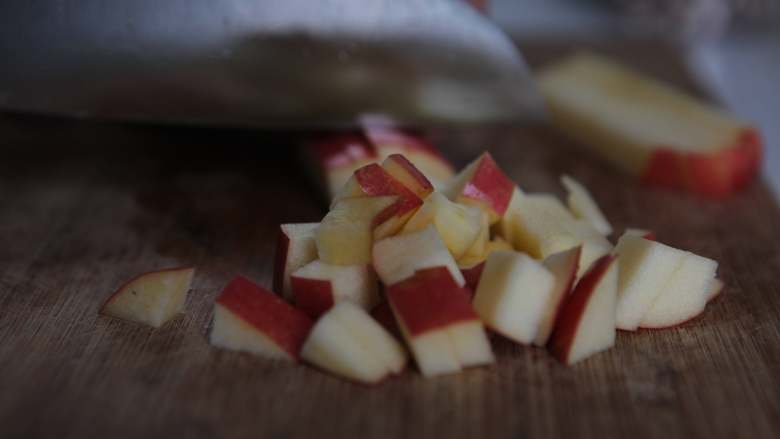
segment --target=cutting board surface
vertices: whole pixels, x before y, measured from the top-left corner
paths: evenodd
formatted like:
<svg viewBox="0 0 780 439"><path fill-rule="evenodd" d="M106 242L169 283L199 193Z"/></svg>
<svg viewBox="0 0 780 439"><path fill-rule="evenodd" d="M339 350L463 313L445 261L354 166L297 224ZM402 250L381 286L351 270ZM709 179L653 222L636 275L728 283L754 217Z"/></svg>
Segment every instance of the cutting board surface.
<svg viewBox="0 0 780 439"><path fill-rule="evenodd" d="M780 211L766 186L758 181L740 195L718 204L660 190L643 188L544 127L501 127L435 130L433 137L459 167L485 148L525 190L561 193L557 175L567 172L591 188L618 232L629 226L653 229L662 241L719 260L726 289L701 317L676 329L619 334L615 348L571 368L557 364L544 350L518 346L494 337L498 365L430 380L413 370L374 388L355 385L302 365L283 364L210 347L207 340L215 297L228 280L239 273L270 286L276 230L281 222L319 221L324 209L289 150L290 134L104 125L5 115L0 122L0 254L0 437L187 437L238 436L299 438L322 437L398 438L412 437L711 438L780 438L780 298L778 294ZM191 264L198 268L184 313L158 330L98 315L101 302L126 279L144 271ZM642 44L608 50L656 75L697 91L674 50ZM527 52L533 64L553 58L567 48L535 47Z"/></svg>

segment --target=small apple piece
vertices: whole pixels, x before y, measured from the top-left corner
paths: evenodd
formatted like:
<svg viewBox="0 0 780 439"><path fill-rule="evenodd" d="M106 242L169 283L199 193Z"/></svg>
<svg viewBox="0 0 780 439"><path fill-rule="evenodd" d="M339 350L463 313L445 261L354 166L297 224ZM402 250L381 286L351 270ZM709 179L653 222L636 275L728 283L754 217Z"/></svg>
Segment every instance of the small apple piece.
<svg viewBox="0 0 780 439"><path fill-rule="evenodd" d="M490 227L488 215L484 212L480 212L481 216L480 231L477 237L465 253L461 257L457 258L458 261L479 258L487 258L488 246L490 238Z"/></svg>
<svg viewBox="0 0 780 439"><path fill-rule="evenodd" d="M297 307L313 318L317 318L337 303L343 300L348 300L367 310L379 303L378 286L376 278L369 265L357 265L349 266L325 264L317 259L295 271L291 277L292 291Z"/></svg>
<svg viewBox="0 0 780 439"><path fill-rule="evenodd" d="M465 257L457 262L466 282L466 285L472 292L475 291L479 283L486 259L493 251L512 251L513 249L509 244L500 237L497 237L492 240L488 241L483 254L478 257Z"/></svg>
<svg viewBox="0 0 780 439"><path fill-rule="evenodd" d="M553 356L564 364L571 365L613 346L616 338L615 315L617 298L618 264L614 256L608 255L598 259L582 278L564 303L557 320L548 345Z"/></svg>
<svg viewBox="0 0 780 439"><path fill-rule="evenodd" d="M406 363L406 355L402 346L383 328L361 308L350 302L346 301L339 303L322 316L313 327L301 350L301 358L322 369L354 381L364 383L377 383L389 375L401 373Z"/></svg>
<svg viewBox="0 0 780 439"><path fill-rule="evenodd" d="M292 294L290 284L290 274L296 270L317 258L317 251L315 239L316 230L320 223L303 223L299 224L281 224L278 237L274 270L273 287L274 291L279 294L288 301L292 299Z"/></svg>
<svg viewBox="0 0 780 439"><path fill-rule="evenodd" d="M428 195L434 191L433 185L422 172L418 169L404 156L400 154L392 154L383 161L382 166L387 173L401 183L415 194L421 199L425 199Z"/></svg>
<svg viewBox="0 0 780 439"><path fill-rule="evenodd" d="M319 184L326 189L328 199L332 199L337 194L352 175L355 170L370 163L378 161L380 158L376 150L365 136L360 133L343 133L328 136L308 143L300 149L305 163L309 169L311 174L317 177Z"/></svg>
<svg viewBox="0 0 780 439"><path fill-rule="evenodd" d="M711 259L696 255L688 252L670 279L663 288L661 293L641 319L640 327L647 328L664 328L678 325L694 318L703 312L707 302L710 287L715 279L718 263Z"/></svg>
<svg viewBox="0 0 780 439"><path fill-rule="evenodd" d="M473 302L474 309L486 326L512 340L519 343L528 344L534 341L545 315L545 311L554 292L555 278L545 267L525 254L516 252L494 252L487 259Z"/></svg>
<svg viewBox="0 0 780 439"><path fill-rule="evenodd" d="M573 289L577 278L581 251L581 247L578 246L569 250L559 253L550 256L544 260L543 265L548 269L555 279L555 283L551 293L548 299L533 343L537 346L545 346L552 332L556 320L569 294Z"/></svg>
<svg viewBox="0 0 780 439"><path fill-rule="evenodd" d="M323 262L336 265L358 265L371 263L371 252L377 216L396 201L396 197L362 197L344 199L335 205L322 220L317 230L315 238L319 259Z"/></svg>
<svg viewBox="0 0 780 439"><path fill-rule="evenodd" d="M242 351L269 358L295 361L312 325L311 319L302 312L295 308L273 293L243 277L238 276L229 283L220 294L215 303L215 312L210 339L212 345L232 350Z"/></svg>
<svg viewBox="0 0 780 439"><path fill-rule="evenodd" d="M504 215L509 205L516 186L500 169L490 154L486 152L461 171L450 183L446 191L447 196L452 200L462 204L469 204L479 207L489 214L490 225L497 223Z"/></svg>
<svg viewBox="0 0 780 439"><path fill-rule="evenodd" d="M433 224L455 260L459 259L472 247L483 232L482 212L479 208L461 205L453 202L439 192L433 192L426 198L422 207L411 217L402 230L401 234L419 231L431 224Z"/></svg>
<svg viewBox="0 0 780 439"><path fill-rule="evenodd" d="M513 190L509 204L504 214L494 228L496 234L511 245L516 241L514 229L516 225L517 220L514 216L523 214L520 210L523 198L525 194L517 185Z"/></svg>
<svg viewBox="0 0 780 439"><path fill-rule="evenodd" d="M109 297L103 305L100 312L103 314L149 325L158 328L171 319L183 309L195 269L191 267L184 267L151 272L140 275L127 282Z"/></svg>
<svg viewBox="0 0 780 439"><path fill-rule="evenodd" d="M578 181L567 175L563 175L561 178L562 185L566 188L568 195L567 201L569 210L573 213L575 217L589 221L596 230L606 237L612 233L612 227L588 190Z"/></svg>
<svg viewBox="0 0 780 439"><path fill-rule="evenodd" d="M419 270L435 267L447 267L458 286L463 286L465 281L456 263L433 224L421 230L384 239L375 243L373 249L373 264L376 272L384 285L389 286L405 280L411 277Z"/></svg>
<svg viewBox="0 0 780 439"><path fill-rule="evenodd" d="M431 376L459 371L465 367L488 364L494 362L494 357L484 329L468 300L468 292L455 282L449 269L441 266L417 271L412 277L388 287L386 294L400 328L422 373L426 376Z"/></svg>
<svg viewBox="0 0 780 439"><path fill-rule="evenodd" d="M620 239L615 250L620 262L620 272L618 286L617 327L623 330L636 330L645 314L651 309L654 303L662 293L665 286L682 262L686 252L657 242L634 236L624 234Z"/></svg>
<svg viewBox="0 0 780 439"><path fill-rule="evenodd" d="M720 295L725 286L724 282L721 279L715 278L711 283L707 291L706 298L707 302L709 303Z"/></svg>

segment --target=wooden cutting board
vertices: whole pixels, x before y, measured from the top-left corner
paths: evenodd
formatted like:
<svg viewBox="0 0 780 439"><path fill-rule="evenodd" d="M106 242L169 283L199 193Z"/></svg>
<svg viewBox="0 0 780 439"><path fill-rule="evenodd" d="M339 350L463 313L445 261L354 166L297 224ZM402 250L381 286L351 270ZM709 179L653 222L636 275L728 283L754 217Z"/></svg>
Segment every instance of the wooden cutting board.
<svg viewBox="0 0 780 439"><path fill-rule="evenodd" d="M319 220L323 207L290 153L290 134L107 125L4 115L0 122L0 303L0 438L31 437L210 437L214 436L395 438L538 437L585 438L780 437L780 298L778 294L780 211L765 183L757 182L740 195L721 203L693 199L672 192L642 188L544 127L500 127L435 130L434 136L456 164L463 165L483 148L489 149L511 177L527 190L560 192L557 175L566 171L592 188L618 232L629 226L654 229L662 241L717 259L727 288L702 317L676 329L619 334L615 348L572 368L559 365L544 351L493 339L498 365L429 380L412 371L375 388L354 385L303 365L282 364L210 347L207 341L214 298L229 279L239 272L269 286L277 224ZM185 313L159 330L97 315L101 303L121 282L140 272L189 263L198 268ZM676 51L652 43L605 48L644 69L696 91ZM568 48L533 46L526 51L534 64L552 58Z"/></svg>

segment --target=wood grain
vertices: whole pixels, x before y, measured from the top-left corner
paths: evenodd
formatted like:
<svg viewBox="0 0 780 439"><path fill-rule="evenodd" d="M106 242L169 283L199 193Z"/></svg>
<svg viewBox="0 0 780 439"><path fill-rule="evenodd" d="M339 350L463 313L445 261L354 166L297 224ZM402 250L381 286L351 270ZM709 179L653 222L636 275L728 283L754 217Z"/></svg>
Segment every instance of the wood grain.
<svg viewBox="0 0 780 439"><path fill-rule="evenodd" d="M485 147L525 190L561 192L556 176L565 171L592 188L618 231L630 225L655 230L662 241L717 259L727 288L702 317L676 329L619 334L616 348L569 369L557 363L543 350L518 346L494 337L498 365L431 380L411 371L376 388L354 385L302 365L292 366L211 348L207 342L214 297L237 272L270 286L276 226L281 222L317 221L323 213L317 197L298 170L289 148L290 134L108 125L5 115L0 120L3 150L0 176L0 438L33 437L341 437L386 438L416 437L685 438L780 438L780 297L778 293L780 211L767 187L759 181L738 196L718 204L664 191L642 188L544 127L500 127L434 130L434 136L459 166ZM97 315L100 304L123 281L141 271L193 263L198 269L184 314L158 330ZM654 46L606 48L653 72L695 90L675 52ZM528 47L529 58L536 64L561 52L561 47Z"/></svg>

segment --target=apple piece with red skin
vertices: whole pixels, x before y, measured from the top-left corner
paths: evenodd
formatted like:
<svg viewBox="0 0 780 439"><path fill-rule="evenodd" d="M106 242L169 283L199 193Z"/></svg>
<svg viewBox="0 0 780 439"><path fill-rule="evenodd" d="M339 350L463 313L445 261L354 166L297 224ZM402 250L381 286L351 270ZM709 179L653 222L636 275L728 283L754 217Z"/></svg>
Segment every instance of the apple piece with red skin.
<svg viewBox="0 0 780 439"><path fill-rule="evenodd" d="M489 216L490 225L497 223L504 215L515 191L516 185L502 171L489 153L485 152L478 158L461 171L449 184L445 192L450 199L462 204L474 205L484 210Z"/></svg>
<svg viewBox="0 0 780 439"><path fill-rule="evenodd" d="M618 263L614 255L607 255L596 261L593 265L577 284L574 290L567 298L557 318L553 332L548 343L548 347L553 356L564 364L571 365L614 346L616 336L615 315L617 296Z"/></svg>
<svg viewBox="0 0 780 439"><path fill-rule="evenodd" d="M533 344L541 347L545 346L548 341L554 327L555 322L568 296L573 290L579 269L579 264L581 252L580 246L564 251L550 256L544 260L543 265L548 269L555 279L555 284L545 306L542 319L539 323L536 335L534 339Z"/></svg>
<svg viewBox="0 0 780 439"><path fill-rule="evenodd" d="M145 273L135 277L124 284L105 301L99 313L148 325L158 328L181 312L184 306L194 273L193 266L161 270Z"/></svg>
<svg viewBox="0 0 780 439"><path fill-rule="evenodd" d="M398 374L403 370L406 363L406 354L401 344L361 308L348 300L339 303L319 318L311 330L301 350L301 358L326 371L359 383L372 384L377 383L392 374Z"/></svg>
<svg viewBox="0 0 780 439"><path fill-rule="evenodd" d="M371 251L374 238L376 225L382 223L386 218L381 217L380 213L384 212L396 202L396 197L361 197L343 199L334 206L323 219L317 229L315 240L319 259L326 263L336 265L365 265L371 263Z"/></svg>
<svg viewBox="0 0 780 439"><path fill-rule="evenodd" d="M309 142L301 148L304 160L313 175L318 177L322 187L326 189L328 199L332 199L349 179L355 170L370 163L378 161L380 158L378 153L369 140L360 132L331 134Z"/></svg>
<svg viewBox="0 0 780 439"><path fill-rule="evenodd" d="M436 267L417 271L411 278L387 287L386 294L401 331L422 373L426 376L432 376L460 371L464 367L488 364L494 362L494 356L482 324L470 304L467 290L456 283L447 267Z"/></svg>
<svg viewBox="0 0 780 439"><path fill-rule="evenodd" d="M215 313L210 338L211 344L222 348L246 352L267 358L294 361L298 359L300 350L312 326L312 320L302 312L286 302L277 295L239 275L228 283L215 302Z"/></svg>
<svg viewBox="0 0 780 439"><path fill-rule="evenodd" d="M301 267L318 258L315 238L316 230L320 223L302 223L300 224L282 224L278 235L274 269L273 290L287 300L292 300L292 295L290 283L290 274Z"/></svg>
<svg viewBox="0 0 780 439"><path fill-rule="evenodd" d="M379 302L378 285L375 274L369 265L357 265L349 266L328 264L315 260L295 271L291 276L292 293L297 307L311 317L315 319L324 313L336 303L343 300L348 300L365 309L371 309Z"/></svg>
<svg viewBox="0 0 780 439"><path fill-rule="evenodd" d="M400 154L392 154L385 159L382 164L383 169L391 176L400 182L420 198L423 199L433 192L434 188L432 184L424 174L418 169L404 156Z"/></svg>

